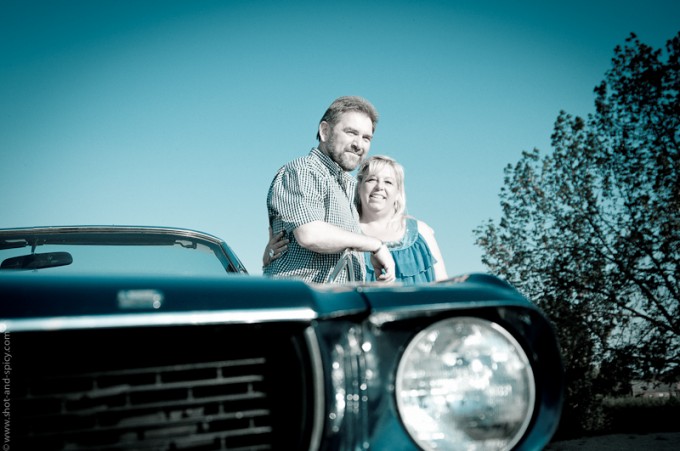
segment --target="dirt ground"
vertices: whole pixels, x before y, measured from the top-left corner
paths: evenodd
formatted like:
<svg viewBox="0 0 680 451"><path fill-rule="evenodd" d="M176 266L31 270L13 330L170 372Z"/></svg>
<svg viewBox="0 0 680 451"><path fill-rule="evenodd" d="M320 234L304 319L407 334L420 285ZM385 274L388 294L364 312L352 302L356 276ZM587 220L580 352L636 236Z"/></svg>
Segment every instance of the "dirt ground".
<svg viewBox="0 0 680 451"><path fill-rule="evenodd" d="M550 443L544 450L551 451L636 451L640 450L667 451L676 451L680 450L680 432L672 433L629 434L619 434L591 437Z"/></svg>

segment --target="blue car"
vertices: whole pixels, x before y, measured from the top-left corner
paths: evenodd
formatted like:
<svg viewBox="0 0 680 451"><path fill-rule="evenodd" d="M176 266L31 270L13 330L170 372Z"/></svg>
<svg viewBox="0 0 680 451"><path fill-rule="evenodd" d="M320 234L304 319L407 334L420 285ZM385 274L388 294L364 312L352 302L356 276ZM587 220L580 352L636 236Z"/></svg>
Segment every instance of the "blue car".
<svg viewBox="0 0 680 451"><path fill-rule="evenodd" d="M295 280L278 280L250 275L225 241L203 232L173 228L111 226L0 229L0 328L4 346L3 375L5 440L12 450L434 450L539 450L546 447L557 427L563 402L564 374L560 352L551 323L537 307L502 280L486 274L470 274L437 283L409 286L356 283L314 285Z"/></svg>

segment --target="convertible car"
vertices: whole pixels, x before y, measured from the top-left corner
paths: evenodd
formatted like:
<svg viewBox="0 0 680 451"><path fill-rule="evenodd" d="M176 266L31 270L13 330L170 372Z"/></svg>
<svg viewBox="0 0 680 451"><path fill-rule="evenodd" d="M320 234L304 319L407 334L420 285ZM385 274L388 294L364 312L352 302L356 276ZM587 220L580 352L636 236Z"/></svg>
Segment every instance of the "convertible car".
<svg viewBox="0 0 680 451"><path fill-rule="evenodd" d="M122 449L175 450L541 450L550 440L559 422L563 398L564 376L560 353L551 323L537 307L502 280L486 274L472 274L414 287L360 283L313 285L294 280L276 280L248 274L238 257L224 241L208 234L185 229L113 226L105 227L49 227L0 230L0 330L3 342L3 397L4 445L13 450L118 450Z"/></svg>

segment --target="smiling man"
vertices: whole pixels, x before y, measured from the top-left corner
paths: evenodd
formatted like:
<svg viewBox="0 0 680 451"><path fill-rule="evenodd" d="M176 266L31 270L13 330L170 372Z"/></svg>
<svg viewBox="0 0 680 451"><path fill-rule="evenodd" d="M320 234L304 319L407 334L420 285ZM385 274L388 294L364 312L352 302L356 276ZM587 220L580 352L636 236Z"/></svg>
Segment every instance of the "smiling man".
<svg viewBox="0 0 680 451"><path fill-rule="evenodd" d="M378 119L377 112L371 103L360 97L348 96L338 98L328 107L319 124L317 136L319 143L308 155L289 162L278 171L271 184L267 199L267 205L270 225L273 235L284 231L289 241L287 251L262 269L265 276L297 278L310 282L322 283L326 281L346 249L351 250L355 280L365 280L365 266L362 252L371 252L371 262L380 276L379 281L394 281L394 262L388 249L379 239L363 234L359 225L359 216L353 200L357 181L349 173L358 167L368 152ZM335 282L346 282L351 277L347 269L338 275Z"/></svg>

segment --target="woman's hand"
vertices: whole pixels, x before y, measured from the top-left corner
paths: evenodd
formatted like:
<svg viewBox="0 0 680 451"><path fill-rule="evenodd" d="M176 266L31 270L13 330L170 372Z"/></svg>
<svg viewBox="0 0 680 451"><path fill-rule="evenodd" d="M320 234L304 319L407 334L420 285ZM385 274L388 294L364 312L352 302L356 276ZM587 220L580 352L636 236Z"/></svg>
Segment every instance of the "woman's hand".
<svg viewBox="0 0 680 451"><path fill-rule="evenodd" d="M289 240L285 237L285 231L281 231L275 235L272 235L272 230L270 226L269 231L269 235L270 237L264 252L263 259L263 266L269 265L273 260L277 259L283 255L287 251L288 247Z"/></svg>

